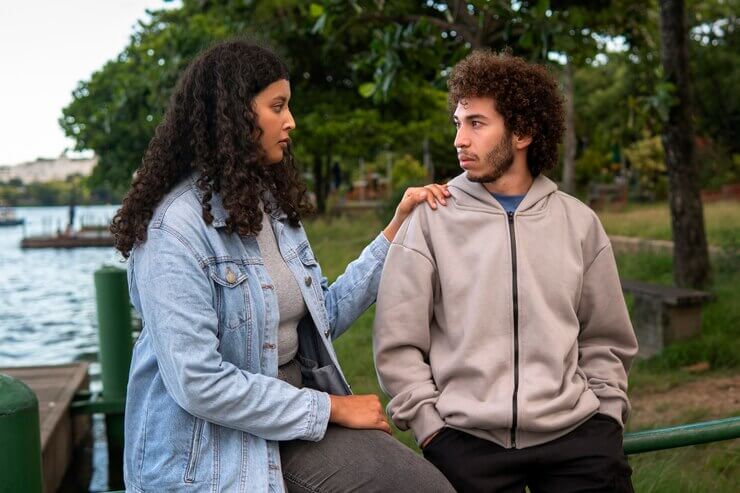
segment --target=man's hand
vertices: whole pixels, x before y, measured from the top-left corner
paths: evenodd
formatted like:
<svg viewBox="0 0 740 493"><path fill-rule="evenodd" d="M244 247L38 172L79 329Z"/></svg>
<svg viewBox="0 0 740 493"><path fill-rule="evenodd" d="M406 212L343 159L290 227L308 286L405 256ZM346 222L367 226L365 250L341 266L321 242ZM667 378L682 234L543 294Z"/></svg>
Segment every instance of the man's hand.
<svg viewBox="0 0 740 493"><path fill-rule="evenodd" d="M383 410L378 396L373 394L359 395L342 396L330 395L331 405L331 412L329 421L341 426L356 429L377 429L390 434L391 430Z"/></svg>
<svg viewBox="0 0 740 493"><path fill-rule="evenodd" d="M442 430L440 429L425 439L421 445L420 446L421 449L424 449Z"/></svg>

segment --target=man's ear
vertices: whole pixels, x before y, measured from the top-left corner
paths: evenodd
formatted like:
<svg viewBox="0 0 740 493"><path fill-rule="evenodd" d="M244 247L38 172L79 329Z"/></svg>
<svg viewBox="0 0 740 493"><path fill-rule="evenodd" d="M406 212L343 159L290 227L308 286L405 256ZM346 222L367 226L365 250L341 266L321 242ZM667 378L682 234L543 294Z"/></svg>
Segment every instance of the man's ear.
<svg viewBox="0 0 740 493"><path fill-rule="evenodd" d="M532 140L532 136L522 136L514 134L512 136L513 144L517 150L521 150L527 148L531 144Z"/></svg>

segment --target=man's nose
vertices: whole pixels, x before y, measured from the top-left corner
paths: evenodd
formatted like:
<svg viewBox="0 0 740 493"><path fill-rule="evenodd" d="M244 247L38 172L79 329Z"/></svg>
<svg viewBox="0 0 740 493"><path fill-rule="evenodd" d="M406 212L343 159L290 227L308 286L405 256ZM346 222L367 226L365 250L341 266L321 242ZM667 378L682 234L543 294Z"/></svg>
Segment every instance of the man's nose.
<svg viewBox="0 0 740 493"><path fill-rule="evenodd" d="M470 146L470 139L466 136L464 131L462 129L458 129L454 142L454 146L457 148L466 148Z"/></svg>

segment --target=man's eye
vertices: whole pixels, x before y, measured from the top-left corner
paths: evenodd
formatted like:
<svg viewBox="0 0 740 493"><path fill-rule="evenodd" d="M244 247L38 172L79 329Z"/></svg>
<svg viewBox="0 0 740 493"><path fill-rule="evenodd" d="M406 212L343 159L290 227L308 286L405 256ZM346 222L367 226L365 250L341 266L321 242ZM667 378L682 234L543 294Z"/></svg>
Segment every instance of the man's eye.
<svg viewBox="0 0 740 493"><path fill-rule="evenodd" d="M472 127L474 127L475 128L480 126L482 122L476 121L475 120L471 122Z"/></svg>
<svg viewBox="0 0 740 493"><path fill-rule="evenodd" d="M459 128L460 126L460 122L458 121L453 121L453 124L455 128Z"/></svg>

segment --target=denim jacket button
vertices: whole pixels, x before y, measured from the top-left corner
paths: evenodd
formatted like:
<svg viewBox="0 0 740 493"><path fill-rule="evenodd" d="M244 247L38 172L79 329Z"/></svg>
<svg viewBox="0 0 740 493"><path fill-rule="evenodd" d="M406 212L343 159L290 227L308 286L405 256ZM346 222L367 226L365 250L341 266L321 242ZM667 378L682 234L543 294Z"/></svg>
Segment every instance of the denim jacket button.
<svg viewBox="0 0 740 493"><path fill-rule="evenodd" d="M235 273L230 270L227 270L226 277L226 281L230 284L234 284L236 280L236 276Z"/></svg>
<svg viewBox="0 0 740 493"><path fill-rule="evenodd" d="M312 282L312 278L310 276L306 276L308 277L305 277L305 282L306 286L311 286Z"/></svg>
<svg viewBox="0 0 740 493"><path fill-rule="evenodd" d="M327 328L327 331L326 329L324 333L325 337L329 338L328 337L330 336L330 332Z"/></svg>

